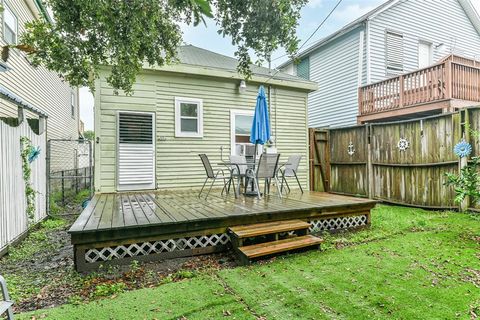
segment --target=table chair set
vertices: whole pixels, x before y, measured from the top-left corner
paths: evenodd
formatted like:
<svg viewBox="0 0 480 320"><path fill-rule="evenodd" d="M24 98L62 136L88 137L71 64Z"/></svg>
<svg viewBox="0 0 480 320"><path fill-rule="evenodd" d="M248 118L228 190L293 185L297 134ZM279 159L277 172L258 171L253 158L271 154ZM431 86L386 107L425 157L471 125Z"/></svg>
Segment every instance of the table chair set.
<svg viewBox="0 0 480 320"><path fill-rule="evenodd" d="M207 198L215 182L220 179L223 183L221 194L226 193L227 195L232 187L236 198L238 197L243 187L245 195L255 195L259 199L261 198L260 185L260 181L264 180L264 194L269 194L271 182L274 182L277 190L277 194L281 199L285 184L287 192L291 191L286 178L295 178L302 193L304 193L297 175L298 169L302 156L300 155L291 155L286 163L280 163L280 154L273 154L263 153L257 161L248 160L245 156L232 155L228 161L218 163L218 166L225 167L215 171L212 166L206 154L199 154L207 176L198 196L200 199L208 181L211 180L210 186L206 194L205 199ZM228 170L228 174L224 173Z"/></svg>

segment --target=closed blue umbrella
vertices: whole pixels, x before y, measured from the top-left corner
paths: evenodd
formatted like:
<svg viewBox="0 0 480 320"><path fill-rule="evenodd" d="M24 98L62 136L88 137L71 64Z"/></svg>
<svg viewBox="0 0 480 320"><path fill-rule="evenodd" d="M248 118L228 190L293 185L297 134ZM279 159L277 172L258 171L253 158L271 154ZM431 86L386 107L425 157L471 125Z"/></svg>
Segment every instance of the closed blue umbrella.
<svg viewBox="0 0 480 320"><path fill-rule="evenodd" d="M256 152L258 144L264 145L270 138L270 124L269 119L267 99L265 93L264 87L260 86L258 94L257 99L253 121L250 138L250 142L256 145L255 152Z"/></svg>

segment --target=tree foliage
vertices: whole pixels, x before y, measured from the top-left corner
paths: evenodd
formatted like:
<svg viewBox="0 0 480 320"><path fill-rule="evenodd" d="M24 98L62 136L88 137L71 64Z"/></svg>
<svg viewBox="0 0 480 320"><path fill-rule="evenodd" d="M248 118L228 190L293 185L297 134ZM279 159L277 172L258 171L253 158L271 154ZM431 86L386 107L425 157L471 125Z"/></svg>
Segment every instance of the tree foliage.
<svg viewBox="0 0 480 320"><path fill-rule="evenodd" d="M87 140L93 141L95 139L95 135L94 131L90 130L85 130L83 134L84 138Z"/></svg>
<svg viewBox="0 0 480 320"><path fill-rule="evenodd" d="M197 25L204 22L204 18L213 18L219 28L218 32L225 37L231 37L233 44L238 47L236 56L239 60L238 71L248 78L251 74L250 67L251 59L249 49L253 51L260 61L264 61L273 50L282 47L292 56L296 53L299 41L295 33L300 15L300 10L307 0L123 0L47 0L46 3L52 10L55 23L51 24L43 20L37 20L26 24L27 31L23 34L19 48L29 52L35 65L43 65L48 69L58 73L73 86L86 86L94 90L94 80L98 78L101 67L107 65L112 67L106 81L116 89L121 89L128 93L132 92L132 86L144 63L161 66L176 61L176 50L182 40L182 35L179 25L183 23Z"/></svg>

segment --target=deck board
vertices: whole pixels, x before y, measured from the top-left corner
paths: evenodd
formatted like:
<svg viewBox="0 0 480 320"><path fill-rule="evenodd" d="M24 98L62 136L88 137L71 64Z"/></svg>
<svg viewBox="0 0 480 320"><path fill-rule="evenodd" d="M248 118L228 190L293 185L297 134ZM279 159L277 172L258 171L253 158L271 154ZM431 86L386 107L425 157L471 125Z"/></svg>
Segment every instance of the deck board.
<svg viewBox="0 0 480 320"><path fill-rule="evenodd" d="M354 212L367 212L375 205L376 201L362 198L357 198L334 194L315 192L305 192L304 194L293 192L281 198L275 195L266 196L259 200L254 197L241 197L237 199L231 194L227 196L221 196L219 192L212 192L207 200L198 198L196 192L186 191L149 191L145 192L130 192L111 194L96 194L68 232L72 235L72 243L86 243L96 241L106 241L125 238L154 236L160 234L184 232L228 227L243 224L255 223L285 219L305 218L314 216Z"/></svg>

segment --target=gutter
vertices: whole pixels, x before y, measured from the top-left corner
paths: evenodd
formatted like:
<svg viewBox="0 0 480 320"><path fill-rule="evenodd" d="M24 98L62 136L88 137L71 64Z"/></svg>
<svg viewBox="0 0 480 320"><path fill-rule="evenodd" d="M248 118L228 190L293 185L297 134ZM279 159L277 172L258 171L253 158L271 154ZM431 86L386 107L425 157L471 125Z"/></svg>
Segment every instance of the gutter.
<svg viewBox="0 0 480 320"><path fill-rule="evenodd" d="M48 114L42 110L24 101L19 97L4 87L0 85L0 98L3 98L9 101L18 106L37 114L37 115L47 118Z"/></svg>
<svg viewBox="0 0 480 320"><path fill-rule="evenodd" d="M51 24L53 24L53 20L45 6L42 1L43 0L25 0L29 8L33 13L36 17L38 19L42 18L46 21Z"/></svg>

